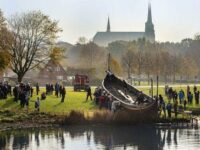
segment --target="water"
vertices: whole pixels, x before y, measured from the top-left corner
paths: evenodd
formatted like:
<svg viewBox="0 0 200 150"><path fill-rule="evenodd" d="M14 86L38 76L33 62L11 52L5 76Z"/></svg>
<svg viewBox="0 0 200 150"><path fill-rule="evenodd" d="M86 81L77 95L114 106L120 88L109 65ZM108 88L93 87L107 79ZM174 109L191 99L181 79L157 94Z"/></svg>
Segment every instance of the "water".
<svg viewBox="0 0 200 150"><path fill-rule="evenodd" d="M113 149L120 150L168 150L166 149L175 150L200 150L200 129L196 128L185 129L177 128L169 128L150 126L119 126L115 127L107 126L74 126L72 127L61 128L51 129L21 130L15 131L11 131L0 133L0 149L5 150L15 149L30 150L64 150L62 149L71 150L107 150Z"/></svg>

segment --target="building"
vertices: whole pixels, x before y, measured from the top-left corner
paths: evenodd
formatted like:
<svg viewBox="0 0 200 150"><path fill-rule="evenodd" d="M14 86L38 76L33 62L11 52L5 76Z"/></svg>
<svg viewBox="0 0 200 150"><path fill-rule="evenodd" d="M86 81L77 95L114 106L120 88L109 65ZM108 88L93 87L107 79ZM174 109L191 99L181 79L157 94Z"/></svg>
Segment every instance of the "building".
<svg viewBox="0 0 200 150"><path fill-rule="evenodd" d="M107 27L107 31L105 32L97 32L93 39L93 42L100 46L104 46L104 47L108 46L109 43L116 41L129 41L138 40L140 38L146 38L144 39L151 41L149 42L153 42L155 41L155 37L154 26L152 21L151 4L149 4L148 7L148 15L147 20L145 24L145 31L143 32L112 32L111 30L109 17L108 20Z"/></svg>
<svg viewBox="0 0 200 150"><path fill-rule="evenodd" d="M41 84L51 83L55 83L61 81L67 81L67 74L63 67L62 67L60 63L52 60L48 60L50 61L44 66L45 67L41 69L36 80L35 81L35 82L39 82Z"/></svg>

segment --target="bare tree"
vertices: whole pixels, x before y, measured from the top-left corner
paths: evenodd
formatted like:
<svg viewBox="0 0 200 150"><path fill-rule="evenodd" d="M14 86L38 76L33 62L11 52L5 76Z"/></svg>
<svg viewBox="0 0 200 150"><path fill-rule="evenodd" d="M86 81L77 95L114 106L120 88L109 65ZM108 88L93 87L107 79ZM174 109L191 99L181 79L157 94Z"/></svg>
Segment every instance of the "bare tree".
<svg viewBox="0 0 200 150"><path fill-rule="evenodd" d="M134 63L135 53L133 51L129 50L122 56L122 65L126 71L129 79L130 79Z"/></svg>
<svg viewBox="0 0 200 150"><path fill-rule="evenodd" d="M18 78L18 82L21 82L23 77L27 71L28 71L34 68L48 59L49 59L50 51L50 47L53 43L56 38L56 34L60 31L61 31L59 27L58 29L58 25L57 21L51 20L50 18L39 11L32 11L27 13L17 14L11 17L8 21L9 29L13 37L13 41L11 45L10 46L9 51L12 58L11 61L11 67L13 71L17 74Z"/></svg>

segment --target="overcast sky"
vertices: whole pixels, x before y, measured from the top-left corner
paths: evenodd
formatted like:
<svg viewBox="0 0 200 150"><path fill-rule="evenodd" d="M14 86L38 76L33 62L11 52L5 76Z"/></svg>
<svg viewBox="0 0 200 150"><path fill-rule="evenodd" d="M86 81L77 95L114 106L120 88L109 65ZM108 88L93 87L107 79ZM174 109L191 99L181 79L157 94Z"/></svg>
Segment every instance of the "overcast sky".
<svg viewBox="0 0 200 150"><path fill-rule="evenodd" d="M22 12L32 10L40 10L44 13L48 15L52 18L59 21L59 25L64 31L60 34L59 40L67 41L73 44L76 43L79 37L83 36L90 40L91 40L97 31L106 31L107 17L110 16L111 30L114 31L144 31L144 26L146 21L147 15L148 0L0 0L0 7L4 13L5 16L8 17L12 14L18 12ZM184 38L188 37L192 38L195 34L200 32L200 0L151 0L153 22L155 27L156 37L156 41L173 41L175 42L180 41Z"/></svg>

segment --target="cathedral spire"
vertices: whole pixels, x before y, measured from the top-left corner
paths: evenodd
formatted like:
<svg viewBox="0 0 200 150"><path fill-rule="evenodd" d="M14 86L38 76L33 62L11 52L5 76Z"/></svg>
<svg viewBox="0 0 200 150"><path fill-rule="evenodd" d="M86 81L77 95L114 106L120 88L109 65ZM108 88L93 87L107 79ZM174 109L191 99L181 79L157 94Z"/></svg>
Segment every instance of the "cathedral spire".
<svg viewBox="0 0 200 150"><path fill-rule="evenodd" d="M147 22L152 23L152 18L151 7L151 3L149 1L148 8L148 17Z"/></svg>
<svg viewBox="0 0 200 150"><path fill-rule="evenodd" d="M149 2L148 7L148 16L147 20L145 24L145 31L146 39L150 41L150 42L154 42L155 40L155 35L154 26L152 20L152 18L151 5Z"/></svg>
<svg viewBox="0 0 200 150"><path fill-rule="evenodd" d="M110 32L110 21L108 16L107 28L107 32Z"/></svg>

